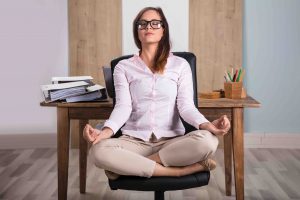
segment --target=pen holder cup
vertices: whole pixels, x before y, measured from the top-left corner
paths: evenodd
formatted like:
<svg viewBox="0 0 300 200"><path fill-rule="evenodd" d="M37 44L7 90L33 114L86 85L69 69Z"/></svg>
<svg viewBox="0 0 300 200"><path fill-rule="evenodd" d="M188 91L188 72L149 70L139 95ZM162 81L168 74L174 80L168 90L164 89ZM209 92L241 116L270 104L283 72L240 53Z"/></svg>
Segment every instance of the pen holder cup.
<svg viewBox="0 0 300 200"><path fill-rule="evenodd" d="M243 91L243 86L242 82L225 82L224 84L225 98L235 99L239 99L244 98Z"/></svg>

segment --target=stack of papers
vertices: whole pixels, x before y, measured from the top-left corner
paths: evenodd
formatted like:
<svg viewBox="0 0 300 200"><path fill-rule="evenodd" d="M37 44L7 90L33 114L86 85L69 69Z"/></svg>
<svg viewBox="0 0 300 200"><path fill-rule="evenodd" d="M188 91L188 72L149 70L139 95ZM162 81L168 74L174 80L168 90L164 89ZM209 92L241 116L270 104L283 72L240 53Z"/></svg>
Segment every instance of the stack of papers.
<svg viewBox="0 0 300 200"><path fill-rule="evenodd" d="M52 101L63 99L66 99L68 97L79 95L85 94L86 92L86 88L83 86L79 86L81 87L76 87L64 89L60 90L50 91L50 97Z"/></svg>
<svg viewBox="0 0 300 200"><path fill-rule="evenodd" d="M95 91L96 92L85 93L87 94L76 96L66 98L66 102L77 102L88 101L92 101L98 99L100 99L102 96L101 92Z"/></svg>
<svg viewBox="0 0 300 200"><path fill-rule="evenodd" d="M80 76L76 77L52 77L52 83L54 84L42 85L41 89L45 97L45 102L51 102L60 100L61 101L71 102L88 101L102 101L107 100L107 95L105 87L92 83L91 79L94 79L89 76Z"/></svg>

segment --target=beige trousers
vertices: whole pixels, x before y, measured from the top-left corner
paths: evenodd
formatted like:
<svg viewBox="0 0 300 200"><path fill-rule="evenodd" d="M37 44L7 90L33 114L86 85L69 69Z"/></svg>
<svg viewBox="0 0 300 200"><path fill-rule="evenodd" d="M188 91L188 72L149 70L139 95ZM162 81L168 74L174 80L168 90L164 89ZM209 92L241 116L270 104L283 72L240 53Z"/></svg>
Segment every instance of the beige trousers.
<svg viewBox="0 0 300 200"><path fill-rule="evenodd" d="M206 159L216 151L218 144L218 138L206 130L196 130L185 135L171 138L162 138L158 140L153 136L150 141L146 141L126 135L124 135L118 138L113 138L105 139L92 146L90 153L94 162L97 167L122 175L129 175L147 177L151 177L154 171L156 162L149 159L147 157L157 152L164 166L187 166Z"/></svg>

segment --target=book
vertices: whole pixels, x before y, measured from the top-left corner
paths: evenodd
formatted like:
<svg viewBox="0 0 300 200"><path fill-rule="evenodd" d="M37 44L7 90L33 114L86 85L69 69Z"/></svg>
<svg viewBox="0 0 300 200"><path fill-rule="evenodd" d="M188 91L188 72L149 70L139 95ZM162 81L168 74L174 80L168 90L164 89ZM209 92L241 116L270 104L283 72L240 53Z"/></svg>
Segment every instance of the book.
<svg viewBox="0 0 300 200"><path fill-rule="evenodd" d="M87 86L87 91L92 92L97 90L101 90L106 88L100 85L96 84L88 87Z"/></svg>
<svg viewBox="0 0 300 200"><path fill-rule="evenodd" d="M90 82L93 78L90 76L69 76L67 77L52 77L51 82L54 84L60 83L64 83L78 81L83 81Z"/></svg>
<svg viewBox="0 0 300 200"><path fill-rule="evenodd" d="M74 96L78 95L81 95L86 93L86 87L82 86L78 86L80 87L75 87L69 88L58 90L49 91L49 96L51 101L62 100L67 99L65 98Z"/></svg>
<svg viewBox="0 0 300 200"><path fill-rule="evenodd" d="M86 93L86 87L91 84L84 81L76 81L74 82L65 83L57 84L53 84L43 85L42 84L41 89L44 95L45 101L46 102L51 102L59 100L63 100L68 97L73 96L80 95Z"/></svg>
<svg viewBox="0 0 300 200"><path fill-rule="evenodd" d="M70 88L74 87L83 86L89 85L90 84L84 81L74 81L76 82L62 83L58 84L54 84L42 85L41 88L43 92L45 91L56 90Z"/></svg>
<svg viewBox="0 0 300 200"><path fill-rule="evenodd" d="M107 95L105 87L104 87L100 85L96 84L91 86L90 86L86 88L86 93L81 95L74 96L66 98L66 102L74 102L91 101L107 101Z"/></svg>
<svg viewBox="0 0 300 200"><path fill-rule="evenodd" d="M76 96L68 97L66 98L66 102L70 103L72 102L76 102L93 101L107 101L107 97L105 89L104 90L102 89L103 90L98 90L90 92L88 92L84 94Z"/></svg>

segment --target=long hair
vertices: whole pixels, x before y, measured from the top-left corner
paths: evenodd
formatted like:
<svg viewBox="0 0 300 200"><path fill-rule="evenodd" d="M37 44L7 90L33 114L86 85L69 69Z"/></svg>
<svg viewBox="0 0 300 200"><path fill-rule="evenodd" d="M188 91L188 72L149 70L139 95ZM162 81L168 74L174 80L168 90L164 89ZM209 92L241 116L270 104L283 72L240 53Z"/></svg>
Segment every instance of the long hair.
<svg viewBox="0 0 300 200"><path fill-rule="evenodd" d="M162 23L162 27L164 28L163 33L163 35L158 45L154 59L154 66L152 66L155 72L163 72L170 52L170 47L169 32L169 28L167 20L161 8L159 7L146 7L140 11L136 17L133 22L133 30L134 40L137 47L138 47L141 53L142 47L140 39L139 41L138 32L137 23L145 12L149 10L153 10L157 12L160 15Z"/></svg>

